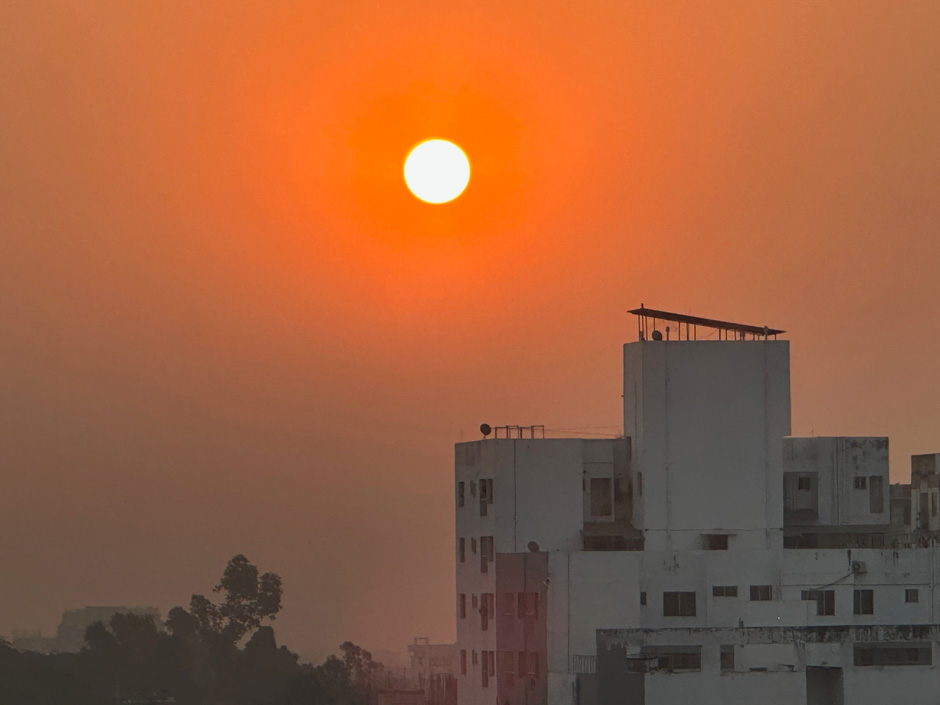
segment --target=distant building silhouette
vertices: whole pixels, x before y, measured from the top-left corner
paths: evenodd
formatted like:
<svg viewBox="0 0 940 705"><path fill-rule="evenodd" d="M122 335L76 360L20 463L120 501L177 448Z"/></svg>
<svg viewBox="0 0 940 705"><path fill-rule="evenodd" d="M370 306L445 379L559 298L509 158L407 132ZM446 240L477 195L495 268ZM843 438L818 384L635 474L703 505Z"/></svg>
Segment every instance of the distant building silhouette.
<svg viewBox="0 0 940 705"><path fill-rule="evenodd" d="M23 634L14 634L11 644L15 648L22 651L36 651L41 653L64 652L78 652L85 646L85 632L90 625L99 621L107 625L115 614L132 614L140 616L153 616L158 631L164 629L160 611L152 607L102 606L88 606L82 608L66 610L63 614L55 637L44 637L38 632Z"/></svg>

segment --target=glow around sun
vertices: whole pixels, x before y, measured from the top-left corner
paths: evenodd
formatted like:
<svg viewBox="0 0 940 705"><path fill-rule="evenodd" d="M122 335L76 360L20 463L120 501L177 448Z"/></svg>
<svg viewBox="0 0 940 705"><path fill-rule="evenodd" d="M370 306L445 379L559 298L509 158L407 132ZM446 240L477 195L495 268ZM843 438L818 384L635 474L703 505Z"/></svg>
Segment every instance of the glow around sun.
<svg viewBox="0 0 940 705"><path fill-rule="evenodd" d="M456 198L465 190L470 178L470 165L466 154L454 143L441 139L433 139L421 143L411 150L404 162L404 179L411 192L418 198L428 203L437 204L448 202Z"/></svg>

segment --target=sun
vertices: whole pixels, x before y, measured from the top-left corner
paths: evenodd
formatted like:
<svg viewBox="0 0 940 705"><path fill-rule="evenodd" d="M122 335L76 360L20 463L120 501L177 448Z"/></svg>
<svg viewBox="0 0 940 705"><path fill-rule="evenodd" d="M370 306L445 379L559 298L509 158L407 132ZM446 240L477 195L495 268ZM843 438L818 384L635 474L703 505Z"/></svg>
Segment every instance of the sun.
<svg viewBox="0 0 940 705"><path fill-rule="evenodd" d="M441 139L432 139L423 142L413 148L406 158L404 165L404 179L409 189L417 198L428 203L439 204L448 202L456 198L465 190L470 178L470 163L465 153L454 143Z"/></svg>

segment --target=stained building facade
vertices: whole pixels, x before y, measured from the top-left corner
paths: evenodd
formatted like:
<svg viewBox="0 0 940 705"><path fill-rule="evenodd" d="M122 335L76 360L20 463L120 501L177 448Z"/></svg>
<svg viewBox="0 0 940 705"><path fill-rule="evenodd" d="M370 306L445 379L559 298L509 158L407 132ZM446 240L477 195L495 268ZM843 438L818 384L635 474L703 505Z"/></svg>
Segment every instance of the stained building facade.
<svg viewBox="0 0 940 705"><path fill-rule="evenodd" d="M797 438L790 436L789 342L778 338L782 331L638 309L638 341L624 345L624 436L605 440L540 438L536 428L504 427L494 437L455 446L458 701L460 705L522 703L655 705L680 702L869 703L921 703L940 686L940 551L937 547L940 454L912 458L912 485L889 485L887 438Z"/></svg>

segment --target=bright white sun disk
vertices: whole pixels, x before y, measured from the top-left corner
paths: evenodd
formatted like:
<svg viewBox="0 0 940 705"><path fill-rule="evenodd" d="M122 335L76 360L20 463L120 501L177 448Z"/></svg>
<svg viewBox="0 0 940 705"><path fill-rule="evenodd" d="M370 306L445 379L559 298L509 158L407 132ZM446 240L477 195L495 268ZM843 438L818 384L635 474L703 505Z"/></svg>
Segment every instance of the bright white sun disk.
<svg viewBox="0 0 940 705"><path fill-rule="evenodd" d="M458 197L467 186L470 176L470 163L464 152L454 143L441 139L432 139L418 145L407 156L404 166L404 176L407 186L416 197L428 203L438 204L450 201Z"/></svg>

